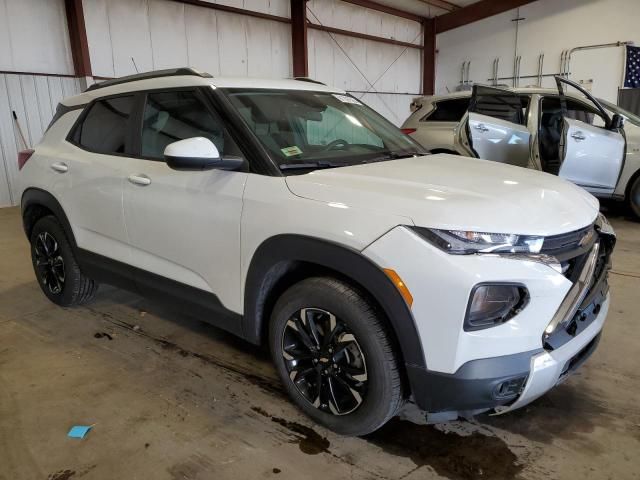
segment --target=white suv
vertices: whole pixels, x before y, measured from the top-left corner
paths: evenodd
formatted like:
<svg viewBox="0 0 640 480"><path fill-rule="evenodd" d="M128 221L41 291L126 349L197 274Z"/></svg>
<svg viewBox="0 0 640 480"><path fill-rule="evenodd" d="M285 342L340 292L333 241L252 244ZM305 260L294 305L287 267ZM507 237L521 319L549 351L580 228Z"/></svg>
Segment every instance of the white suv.
<svg viewBox="0 0 640 480"><path fill-rule="evenodd" d="M22 152L19 159L23 184L22 211L37 278L47 298L62 306L77 305L94 297L99 281L122 286L182 309L257 344L269 344L279 376L295 403L317 422L340 433L362 435L381 427L406 401L413 401L435 422L490 410L504 412L523 406L558 384L594 351L609 307L607 274L615 237L592 195L560 178L525 169L442 154L423 157L419 145L369 108L347 93L307 80L217 79L190 69L176 69L107 81L63 102L36 152Z"/></svg>

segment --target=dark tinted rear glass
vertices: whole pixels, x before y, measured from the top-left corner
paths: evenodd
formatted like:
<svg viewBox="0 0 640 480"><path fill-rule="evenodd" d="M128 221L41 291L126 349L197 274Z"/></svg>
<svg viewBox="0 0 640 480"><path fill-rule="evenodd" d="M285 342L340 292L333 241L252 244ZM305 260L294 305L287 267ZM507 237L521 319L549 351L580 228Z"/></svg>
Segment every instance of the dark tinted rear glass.
<svg viewBox="0 0 640 480"><path fill-rule="evenodd" d="M472 100L469 109L470 112L478 113L518 124L523 124L524 116L524 112L527 106L523 104L521 97L514 93L504 90L490 87L474 85Z"/></svg>
<svg viewBox="0 0 640 480"><path fill-rule="evenodd" d="M99 101L93 104L74 136L77 143L91 151L104 154L125 153L126 149L126 142L130 117L133 110L134 96L123 96Z"/></svg>
<svg viewBox="0 0 640 480"><path fill-rule="evenodd" d="M422 121L432 121L455 122L461 121L469 106L470 98L468 97L456 99L443 100L436 103L435 110L430 113L423 118Z"/></svg>

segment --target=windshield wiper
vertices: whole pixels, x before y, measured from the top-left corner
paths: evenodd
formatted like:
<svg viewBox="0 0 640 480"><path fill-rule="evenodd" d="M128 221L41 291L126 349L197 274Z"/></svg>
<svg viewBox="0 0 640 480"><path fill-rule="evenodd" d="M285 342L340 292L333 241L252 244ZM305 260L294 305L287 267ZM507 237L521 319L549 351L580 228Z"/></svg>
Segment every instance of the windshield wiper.
<svg viewBox="0 0 640 480"><path fill-rule="evenodd" d="M279 165L280 170L287 170L308 169L331 168L346 166L343 164L338 164L330 162L324 161L318 161L316 162L290 163L284 163Z"/></svg>
<svg viewBox="0 0 640 480"><path fill-rule="evenodd" d="M390 151L382 155L382 156L371 159L364 160L364 161L360 163L371 163L384 161L388 160L392 160L408 158L419 156L427 155L427 153L421 152L398 152Z"/></svg>

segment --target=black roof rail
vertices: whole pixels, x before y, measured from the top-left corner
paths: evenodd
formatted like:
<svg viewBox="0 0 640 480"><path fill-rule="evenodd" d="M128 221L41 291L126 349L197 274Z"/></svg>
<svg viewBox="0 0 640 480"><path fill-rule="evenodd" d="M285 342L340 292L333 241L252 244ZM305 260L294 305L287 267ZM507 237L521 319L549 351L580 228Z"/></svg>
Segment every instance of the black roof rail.
<svg viewBox="0 0 640 480"><path fill-rule="evenodd" d="M201 72L192 68L183 67L181 68L158 70L141 73L120 77L94 84L88 87L85 91L92 91L98 89L140 80L176 76L197 76L203 78L213 78L211 74L205 72Z"/></svg>
<svg viewBox="0 0 640 480"><path fill-rule="evenodd" d="M327 86L326 85L326 84L317 80L313 79L309 77L294 77L293 79L298 81L302 81L312 83L323 85Z"/></svg>

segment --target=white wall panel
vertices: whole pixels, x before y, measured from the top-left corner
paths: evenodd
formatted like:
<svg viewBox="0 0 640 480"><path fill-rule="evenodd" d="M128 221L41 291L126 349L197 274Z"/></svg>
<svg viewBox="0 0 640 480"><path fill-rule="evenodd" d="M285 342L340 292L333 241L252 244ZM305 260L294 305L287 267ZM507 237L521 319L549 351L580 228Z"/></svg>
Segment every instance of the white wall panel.
<svg viewBox="0 0 640 480"><path fill-rule="evenodd" d="M308 18L313 23L320 23L324 25L351 31L389 38L401 41L422 44L421 25L417 22L361 7L338 0L309 0L308 5Z"/></svg>
<svg viewBox="0 0 640 480"><path fill-rule="evenodd" d="M70 47L65 13L64 0L0 0L0 70L68 74L73 74L73 64Z"/></svg>
<svg viewBox="0 0 640 480"><path fill-rule="evenodd" d="M94 75L110 77L136 73L130 56L135 58L139 71L186 66L191 66L208 72L214 75L237 76L255 76L280 78L290 76L290 27L286 24L164 0L84 0L85 15ZM233 6L281 15L288 14L288 10L282 10L283 1L265 0L245 0L246 6L239 0L224 3Z"/></svg>
<svg viewBox="0 0 640 480"><path fill-rule="evenodd" d="M409 114L410 100L420 92L421 80L421 52L417 49L408 49L398 46L340 35L333 35L339 46L326 31L309 30L309 61L310 75L314 78L334 86L350 91L395 124L400 125ZM381 95L374 91L385 92ZM359 92L372 92L366 94Z"/></svg>
<svg viewBox="0 0 640 480"><path fill-rule="evenodd" d="M51 119L59 101L65 97L78 94L81 90L80 81L75 78L51 76L43 76L8 74L0 74L0 207L19 204L17 180L17 151L31 147L39 142ZM12 115L14 110L25 137L26 145L22 141Z"/></svg>
<svg viewBox="0 0 640 480"><path fill-rule="evenodd" d="M640 14L640 3L636 0L564 0L560 2L534 2L520 8L519 16L526 19L520 23L518 38L518 53L522 56L521 75L535 75L537 71L537 58L540 53L545 53L544 74L558 73L560 68L560 55L562 50L585 45L630 40L640 43L640 35L637 25ZM493 58L500 57L500 77L512 76L515 45L515 9L496 16L438 35L437 40L438 54L436 71L437 79L436 89L439 94L454 89L459 83L461 62L471 60L470 78L477 83L486 83L491 76ZM624 62L624 47L575 53L573 58L571 80L593 80L593 93L615 103L622 78ZM544 80L543 87L553 87L553 80L550 76ZM521 79L521 86L536 83L534 79ZM509 80L501 82L512 84Z"/></svg>

